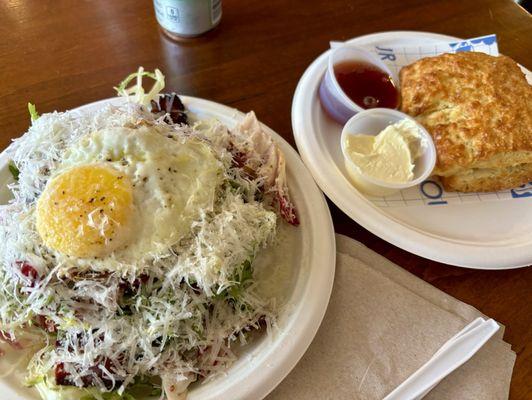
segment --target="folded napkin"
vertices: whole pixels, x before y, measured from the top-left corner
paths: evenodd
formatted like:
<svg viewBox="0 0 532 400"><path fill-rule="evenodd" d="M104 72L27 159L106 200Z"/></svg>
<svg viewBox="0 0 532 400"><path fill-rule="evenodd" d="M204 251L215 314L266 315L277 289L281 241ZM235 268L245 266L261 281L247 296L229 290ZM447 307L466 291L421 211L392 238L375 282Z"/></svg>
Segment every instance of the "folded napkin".
<svg viewBox="0 0 532 400"><path fill-rule="evenodd" d="M267 400L381 399L419 368L449 339L475 318L484 316L478 310L451 297L399 267L361 244L345 236L337 235L337 263L334 287L326 315L313 342L299 363L281 384L268 396ZM502 341L503 326L498 333L471 359L447 377L428 394L424 399L476 399L492 400L507 399L515 355L508 344Z"/></svg>

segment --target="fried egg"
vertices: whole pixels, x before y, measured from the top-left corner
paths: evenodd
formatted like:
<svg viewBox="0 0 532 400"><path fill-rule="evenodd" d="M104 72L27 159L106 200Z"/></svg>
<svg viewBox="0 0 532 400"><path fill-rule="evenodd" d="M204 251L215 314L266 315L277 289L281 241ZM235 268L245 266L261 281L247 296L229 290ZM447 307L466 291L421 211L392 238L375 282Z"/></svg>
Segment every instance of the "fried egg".
<svg viewBox="0 0 532 400"><path fill-rule="evenodd" d="M223 181L223 165L209 145L199 139L192 137L186 138L163 134L150 127L143 126L139 128L111 128L95 132L83 139L66 151L61 165L48 182L37 203L36 212L36 228L45 245L64 255L81 258L104 257L112 253L118 256L136 259L166 251L191 231L191 223L203 213L212 209L216 190Z"/></svg>

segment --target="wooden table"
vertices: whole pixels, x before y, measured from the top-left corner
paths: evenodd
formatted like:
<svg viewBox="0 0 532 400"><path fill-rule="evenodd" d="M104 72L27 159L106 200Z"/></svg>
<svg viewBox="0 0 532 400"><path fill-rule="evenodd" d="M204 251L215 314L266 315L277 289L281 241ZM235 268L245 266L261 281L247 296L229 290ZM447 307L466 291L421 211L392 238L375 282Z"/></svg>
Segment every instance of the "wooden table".
<svg viewBox="0 0 532 400"><path fill-rule="evenodd" d="M40 112L67 109L114 95L112 87L141 64L150 70L158 66L166 75L168 88L181 93L210 99L244 110L255 110L260 119L293 144L290 113L292 97L299 78L311 61L326 49L330 39L345 39L374 32L392 30L415 30L436 32L462 37L472 37L495 32L498 36L501 51L527 67L532 68L532 18L511 0L429 1L315 0L302 2L275 0L224 0L222 24L216 30L198 39L180 43L174 43L159 31L150 1L11 0L0 2L0 144L2 148L26 130L29 123L26 102L34 102ZM336 231L353 237L428 282L506 325L505 340L509 342L518 355L510 391L511 399L531 399L532 393L532 268L491 272L451 267L410 254L380 239L353 222L330 202Z"/></svg>

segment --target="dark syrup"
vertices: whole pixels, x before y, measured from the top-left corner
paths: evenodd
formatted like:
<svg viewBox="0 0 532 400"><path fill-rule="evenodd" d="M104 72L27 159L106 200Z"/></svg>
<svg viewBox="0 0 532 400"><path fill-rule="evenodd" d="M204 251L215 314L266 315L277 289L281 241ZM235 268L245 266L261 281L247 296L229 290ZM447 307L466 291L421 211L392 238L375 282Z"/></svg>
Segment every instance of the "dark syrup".
<svg viewBox="0 0 532 400"><path fill-rule="evenodd" d="M378 68L371 64L357 61L346 61L334 65L334 70L336 79L341 88L347 96L359 106L366 109L380 107L395 109L399 102L399 97L398 92L390 76Z"/></svg>

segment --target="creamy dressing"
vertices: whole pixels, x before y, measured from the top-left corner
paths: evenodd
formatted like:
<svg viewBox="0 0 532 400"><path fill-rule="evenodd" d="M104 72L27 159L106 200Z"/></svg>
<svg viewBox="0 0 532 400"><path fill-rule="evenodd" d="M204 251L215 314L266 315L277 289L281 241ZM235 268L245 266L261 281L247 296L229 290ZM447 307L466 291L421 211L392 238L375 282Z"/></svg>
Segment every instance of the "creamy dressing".
<svg viewBox="0 0 532 400"><path fill-rule="evenodd" d="M278 226L277 236L273 244L259 253L253 264L255 275L255 279L258 285L257 289L260 295L271 298L275 298L278 306L284 305L288 299L288 295L291 294L295 271L293 265L299 265L299 261L295 259L295 255L300 253L294 250L298 244L298 236L300 228L294 227L282 221Z"/></svg>
<svg viewBox="0 0 532 400"><path fill-rule="evenodd" d="M21 398L28 399L38 399L39 397L35 389L22 385L27 373L27 367L30 360L38 350L44 346L42 335L33 335L29 333L24 333L17 336L17 341L19 345L13 346L4 341L0 341L0 377L3 385L9 386L9 389L15 391Z"/></svg>

